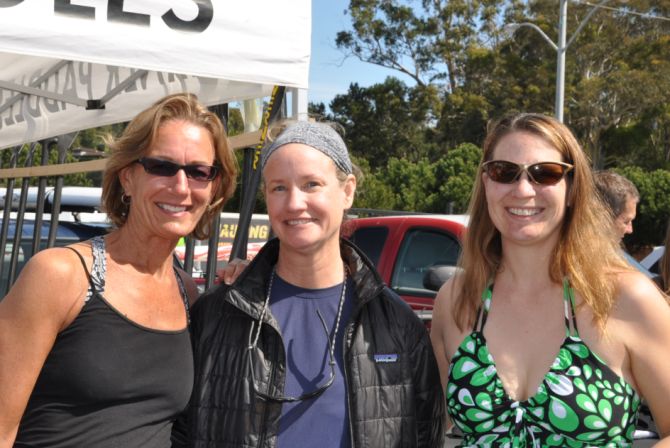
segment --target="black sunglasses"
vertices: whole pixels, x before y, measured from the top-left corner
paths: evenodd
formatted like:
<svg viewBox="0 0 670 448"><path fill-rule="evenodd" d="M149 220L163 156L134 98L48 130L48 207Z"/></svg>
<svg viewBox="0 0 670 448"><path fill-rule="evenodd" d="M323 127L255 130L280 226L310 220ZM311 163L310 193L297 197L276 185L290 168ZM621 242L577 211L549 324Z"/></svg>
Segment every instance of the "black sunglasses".
<svg viewBox="0 0 670 448"><path fill-rule="evenodd" d="M141 164L146 172L152 175L167 177L171 177L177 174L178 170L183 170L188 178L198 181L211 181L219 174L219 167L199 164L181 165L165 160L148 157L136 159L135 163Z"/></svg>
<svg viewBox="0 0 670 448"><path fill-rule="evenodd" d="M498 183L509 184L516 182L525 171L530 181L540 185L556 185L568 173L573 169L573 165L561 162L541 162L528 165L514 163L509 161L497 160L486 162L481 166L489 178Z"/></svg>
<svg viewBox="0 0 670 448"><path fill-rule="evenodd" d="M297 397L278 395L273 395L267 394L257 389L254 368L254 360L252 360L253 354L262 361L262 356L256 345L260 331L260 323L258 326L256 335L252 343L253 323L250 333L250 343L248 347L248 368L250 369L252 389L255 394L265 400L282 403L289 403L296 402L318 397L330 387L334 382L336 371L335 369L336 363L334 359L334 339L331 340L325 321L318 309L316 312L321 322L328 341L328 349L330 370L330 374L328 379L325 383L314 390L303 394Z"/></svg>

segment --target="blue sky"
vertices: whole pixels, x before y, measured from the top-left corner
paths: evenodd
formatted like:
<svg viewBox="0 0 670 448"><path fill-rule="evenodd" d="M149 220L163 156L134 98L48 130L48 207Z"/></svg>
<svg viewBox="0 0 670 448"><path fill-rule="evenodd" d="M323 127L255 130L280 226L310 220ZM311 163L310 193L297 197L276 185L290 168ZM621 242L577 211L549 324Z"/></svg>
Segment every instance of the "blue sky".
<svg viewBox="0 0 670 448"><path fill-rule="evenodd" d="M352 28L350 17L344 14L350 0L312 0L312 47L308 96L310 102L323 102L327 106L335 95L346 93L350 84L356 82L360 85L365 87L381 82L388 76L396 76L408 84L412 84L408 77L402 75L398 72L362 62L354 58L344 59L343 53L335 47L336 32Z"/></svg>

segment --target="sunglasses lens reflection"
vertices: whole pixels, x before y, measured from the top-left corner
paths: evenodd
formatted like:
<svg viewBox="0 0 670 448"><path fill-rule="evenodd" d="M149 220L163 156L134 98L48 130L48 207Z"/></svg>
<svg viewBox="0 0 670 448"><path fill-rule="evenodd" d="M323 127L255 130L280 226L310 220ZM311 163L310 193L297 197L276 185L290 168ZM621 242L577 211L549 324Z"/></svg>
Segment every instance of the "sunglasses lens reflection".
<svg viewBox="0 0 670 448"><path fill-rule="evenodd" d="M557 183L562 179L569 169L569 167L558 163L546 162L530 165L527 170L530 180L541 185L553 185ZM524 170L524 166L506 161L494 161L486 164L485 169L486 174L495 182L508 184L516 181Z"/></svg>
<svg viewBox="0 0 670 448"><path fill-rule="evenodd" d="M511 183L515 182L521 171L520 167L514 163L502 161L496 161L498 162L493 162L486 165L486 173L493 181L501 183Z"/></svg>
<svg viewBox="0 0 670 448"><path fill-rule="evenodd" d="M553 185L559 182L563 178L566 168L562 165L550 163L543 163L541 164L537 164L529 167L529 172L532 178L538 183L544 185Z"/></svg>
<svg viewBox="0 0 670 448"><path fill-rule="evenodd" d="M144 168L147 173L158 176L168 177L172 177L181 169L183 169L187 177L199 181L209 181L216 177L218 170L216 166L200 165L181 165L165 160L150 158L143 158L138 160L138 161Z"/></svg>
<svg viewBox="0 0 670 448"><path fill-rule="evenodd" d="M161 176L173 176L179 171L179 166L173 163L167 161L163 161L155 159L143 159L142 163L145 169L149 174Z"/></svg>

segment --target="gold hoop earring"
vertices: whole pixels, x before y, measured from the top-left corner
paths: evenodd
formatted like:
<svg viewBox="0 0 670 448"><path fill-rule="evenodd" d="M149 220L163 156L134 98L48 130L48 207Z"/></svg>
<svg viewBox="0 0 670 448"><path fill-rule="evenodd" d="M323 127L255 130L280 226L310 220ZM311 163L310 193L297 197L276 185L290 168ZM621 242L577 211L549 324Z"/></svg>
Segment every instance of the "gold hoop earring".
<svg viewBox="0 0 670 448"><path fill-rule="evenodd" d="M213 202L207 206L207 212L210 212L222 203L224 199L223 198L219 198L219 199Z"/></svg>

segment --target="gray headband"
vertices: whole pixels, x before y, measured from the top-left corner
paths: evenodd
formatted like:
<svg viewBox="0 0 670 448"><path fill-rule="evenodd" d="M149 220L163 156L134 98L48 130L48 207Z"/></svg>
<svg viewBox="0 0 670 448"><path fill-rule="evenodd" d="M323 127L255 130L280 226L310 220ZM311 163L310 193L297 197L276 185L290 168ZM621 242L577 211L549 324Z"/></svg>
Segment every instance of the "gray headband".
<svg viewBox="0 0 670 448"><path fill-rule="evenodd" d="M271 144L263 149L261 156L261 168L263 170L270 156L278 149L282 146L291 143L298 143L307 145L318 150L333 160L338 169L347 174L353 174L353 169L345 143L337 132L330 126L316 122L300 121L287 127Z"/></svg>

